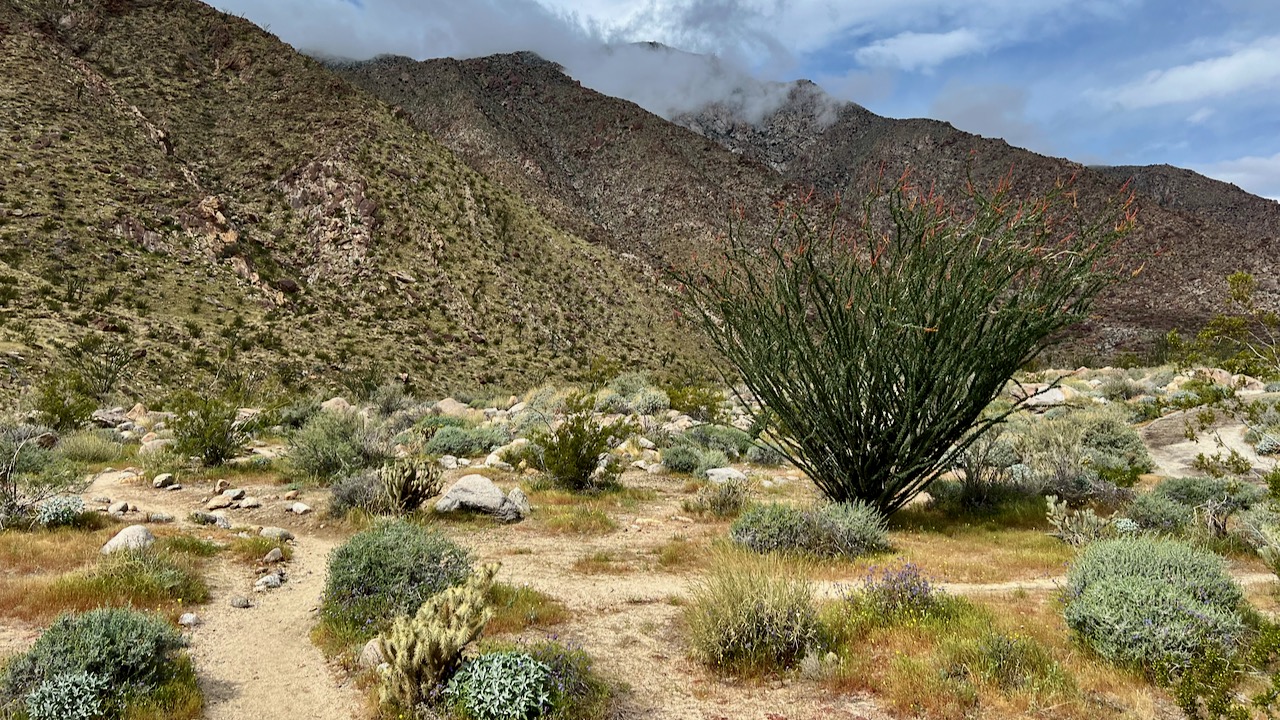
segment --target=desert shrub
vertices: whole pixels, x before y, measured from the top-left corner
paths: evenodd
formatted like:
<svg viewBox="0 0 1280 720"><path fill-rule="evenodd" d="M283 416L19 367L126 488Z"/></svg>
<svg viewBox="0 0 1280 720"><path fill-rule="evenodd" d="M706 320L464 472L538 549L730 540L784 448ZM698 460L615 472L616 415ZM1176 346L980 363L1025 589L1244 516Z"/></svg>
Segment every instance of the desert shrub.
<svg viewBox="0 0 1280 720"><path fill-rule="evenodd" d="M550 680L553 690L550 709L543 716L549 720L591 720L607 716L612 694L612 687L594 672L592 658L581 649L552 641L544 641L520 647L521 651L548 667Z"/></svg>
<svg viewBox="0 0 1280 720"><path fill-rule="evenodd" d="M68 431L78 429L86 423L97 406L97 402L77 374L63 372L52 372L45 377L37 387L33 405L39 422L59 431Z"/></svg>
<svg viewBox="0 0 1280 720"><path fill-rule="evenodd" d="M635 433L635 427L622 419L605 424L597 421L592 411L592 399L588 396L572 396L566 399L566 415L559 425L534 433L531 442L542 449L541 466L554 482L574 492L588 491L615 484L623 469L621 462L610 453L611 449Z"/></svg>
<svg viewBox="0 0 1280 720"><path fill-rule="evenodd" d="M607 388L597 392L594 396L594 411L605 414L624 414L629 412L630 408L627 397L620 395L613 391Z"/></svg>
<svg viewBox="0 0 1280 720"><path fill-rule="evenodd" d="M1092 508L1073 509L1064 501L1060 501L1054 494L1045 497L1047 506L1046 519L1050 527L1049 535L1077 547L1111 536L1115 529L1111 522L1097 515Z"/></svg>
<svg viewBox="0 0 1280 720"><path fill-rule="evenodd" d="M36 524L46 528L53 528L78 525L85 511L83 499L77 496L62 495L50 498L40 503L36 516Z"/></svg>
<svg viewBox="0 0 1280 720"><path fill-rule="evenodd" d="M1064 614L1067 624L1077 636L1104 657L1119 664L1139 666L1150 670L1169 665L1184 665L1208 644L1230 652L1245 630L1239 610L1244 596L1220 557L1176 541L1142 537L1099 541L1085 547L1069 571Z"/></svg>
<svg viewBox="0 0 1280 720"><path fill-rule="evenodd" d="M750 500L750 482L744 479L734 479L721 483L704 486L692 500L685 501L682 506L685 511L697 514L708 515L718 518L729 518L738 516Z"/></svg>
<svg viewBox="0 0 1280 720"><path fill-rule="evenodd" d="M713 261L677 273L691 315L762 407L747 409L777 440L782 451L833 501L863 500L890 514L919 494L971 441L1013 411L983 419L982 412L998 397L1013 374L1036 357L1059 331L1086 317L1092 298L1112 280L1104 262L1115 241L1133 225L1117 206L1095 217L1082 218L1067 188L1056 188L1044 197L1016 201L1003 185L990 198L974 191L963 214L906 184L866 199L870 223L835 213L819 227L799 211L783 212L767 237L747 239L737 226L730 229L724 250ZM1065 229L1046 232L1046 223Z"/></svg>
<svg viewBox="0 0 1280 720"><path fill-rule="evenodd" d="M1141 383L1127 377L1109 377L1098 386L1098 391L1101 396L1112 401L1127 401L1147 393L1147 388Z"/></svg>
<svg viewBox="0 0 1280 720"><path fill-rule="evenodd" d="M835 557L855 557L887 549L888 543L884 519L875 509L864 503L827 503L803 509L781 504L758 505L743 512L731 527L730 537L735 543L758 553L790 552Z"/></svg>
<svg viewBox="0 0 1280 720"><path fill-rule="evenodd" d="M105 716L108 710L102 699L110 693L105 679L95 674L78 672L54 676L41 682L24 700L29 720L94 720Z"/></svg>
<svg viewBox="0 0 1280 720"><path fill-rule="evenodd" d="M76 494L88 484L84 478L61 454L45 448L43 439L49 437L47 428L27 425L16 426L0 424L0 529L28 522L41 503L54 496Z"/></svg>
<svg viewBox="0 0 1280 720"><path fill-rule="evenodd" d="M428 414L416 421L413 428L425 441L429 441L441 429L446 427L465 428L469 425L464 419L453 416Z"/></svg>
<svg viewBox="0 0 1280 720"><path fill-rule="evenodd" d="M380 417L387 418L399 411L406 409L413 401L404 384L398 380L392 380L380 384L369 396L369 401L377 410Z"/></svg>
<svg viewBox="0 0 1280 720"><path fill-rule="evenodd" d="M631 398L643 391L650 388L650 381L644 373L634 372L628 372L619 375L606 384L606 389L623 398Z"/></svg>
<svg viewBox="0 0 1280 720"><path fill-rule="evenodd" d="M1119 419L1116 410L1071 411L1063 408L1060 413L1048 413L1039 420L1023 421L1010 425L1015 431L1009 438L1014 452L1021 462L1032 470L1030 483L1040 494L1056 496L1074 509L1090 503L1113 507L1128 501L1132 494L1116 482L1129 483L1148 468L1129 443L1134 440L1141 446L1141 439ZM1097 448L1086 445L1086 435L1091 433ZM1117 447L1117 455L1110 452Z"/></svg>
<svg viewBox="0 0 1280 720"><path fill-rule="evenodd" d="M1255 445L1256 452L1260 455L1280 455L1280 429L1273 429L1261 435Z"/></svg>
<svg viewBox="0 0 1280 720"><path fill-rule="evenodd" d="M306 475L323 480L328 480L341 473L347 473L381 464L387 455L375 432L360 415L352 412L322 412L312 417L289 440L289 457L294 466Z"/></svg>
<svg viewBox="0 0 1280 720"><path fill-rule="evenodd" d="M109 462L117 458L123 450L122 445L109 433L94 431L76 433L61 438L57 446L58 451L71 461L83 463L102 463Z"/></svg>
<svg viewBox="0 0 1280 720"><path fill-rule="evenodd" d="M1010 468L1016 465L1018 459L1009 440L1001 429L995 429L978 438L963 452L957 456L955 469L959 471L957 480L942 479L932 483L929 490L932 506L948 514L982 513L994 511L1012 502L1025 499L1029 496L1038 496L1041 488L1022 475L1016 477Z"/></svg>
<svg viewBox="0 0 1280 720"><path fill-rule="evenodd" d="M687 445L676 445L661 451L661 460L664 467L673 472L692 474L700 466L702 454L697 449Z"/></svg>
<svg viewBox="0 0 1280 720"><path fill-rule="evenodd" d="M329 511L333 516L341 518L353 511L367 512L373 514L380 514L382 496L380 490L380 481L379 472L372 470L360 470L342 476L330 484L330 500Z"/></svg>
<svg viewBox="0 0 1280 720"><path fill-rule="evenodd" d="M322 400L316 396L306 396L297 398L276 408L273 412L273 422L287 429L297 429L303 427L307 421L321 412Z"/></svg>
<svg viewBox="0 0 1280 720"><path fill-rule="evenodd" d="M1140 528L1163 533L1176 534L1181 533L1193 519L1193 512L1190 508L1163 495L1152 493L1146 493L1138 496L1126 512L1127 517L1136 523Z"/></svg>
<svg viewBox="0 0 1280 720"><path fill-rule="evenodd" d="M1081 436L1082 448L1091 468L1104 480L1123 487L1131 487L1140 475L1154 469L1154 464L1139 434L1125 420L1113 415L1086 414Z"/></svg>
<svg viewBox="0 0 1280 720"><path fill-rule="evenodd" d="M727 457L736 459L746 453L752 445L752 439L747 433L731 426L705 424L693 427L684 436L687 440L707 450L719 451Z"/></svg>
<svg viewBox="0 0 1280 720"><path fill-rule="evenodd" d="M206 466L217 466L238 455L249 438L246 425L238 420L238 409L237 404L213 395L199 395L195 393L180 393L172 403L176 414L172 424L177 451L183 455L199 457Z"/></svg>
<svg viewBox="0 0 1280 720"><path fill-rule="evenodd" d="M1265 385L1264 391L1268 393L1280 393L1280 382L1270 382Z"/></svg>
<svg viewBox="0 0 1280 720"><path fill-rule="evenodd" d="M820 626L814 605L812 586L802 574L784 560L776 557L754 557L724 553L712 563L710 572L694 584L685 618L694 652L706 664L724 671L754 673L787 668L797 662L818 641Z"/></svg>
<svg viewBox="0 0 1280 720"><path fill-rule="evenodd" d="M668 397L670 409L703 422L713 422L721 416L725 401L724 393L720 389L707 385L693 384L667 387L664 391Z"/></svg>
<svg viewBox="0 0 1280 720"><path fill-rule="evenodd" d="M552 689L549 666L523 653L517 652L493 652L464 663L448 682L444 692L445 698L460 707L466 717L476 720L530 720L541 716L551 707Z"/></svg>
<svg viewBox="0 0 1280 720"><path fill-rule="evenodd" d="M1151 492L1180 504L1192 510L1214 536L1225 536L1229 518L1237 512L1248 509L1263 500L1267 494L1267 489L1242 480L1219 478L1170 478L1161 482Z"/></svg>
<svg viewBox="0 0 1280 720"><path fill-rule="evenodd" d="M942 607L946 597L945 593L937 589L915 564L908 562L896 567L870 570L858 599L879 618L899 621L914 618L921 618L937 611Z"/></svg>
<svg viewBox="0 0 1280 720"><path fill-rule="evenodd" d="M389 521L355 535L331 554L322 610L325 621L338 632L365 639L377 633L395 616L411 614L430 596L466 580L471 571L471 557L468 552L440 534L403 521Z"/></svg>
<svg viewBox="0 0 1280 720"><path fill-rule="evenodd" d="M0 683L0 706L29 702L34 693L42 711L68 706L89 707L93 700L84 697L82 704L62 693L103 689L94 699L111 715L118 716L129 702L162 686L179 670L174 657L185 644L181 635L161 617L131 609L114 608L92 610L82 614L61 616L40 636L29 650L13 659L5 668ZM85 682L57 681L71 676L88 676Z"/></svg>
<svg viewBox="0 0 1280 720"><path fill-rule="evenodd" d="M470 457L487 454L497 447L507 444L511 438L505 429L498 427L485 427L469 428L453 426L445 426L438 429L424 447L425 453L433 455L451 455L459 457Z"/></svg>
<svg viewBox="0 0 1280 720"><path fill-rule="evenodd" d="M752 464L771 467L782 465L786 460L785 456L772 447L761 442L757 441L748 448L745 457L746 461Z"/></svg>
<svg viewBox="0 0 1280 720"><path fill-rule="evenodd" d="M82 592L106 598L119 595L147 603L175 600L191 603L202 602L208 598L209 590L202 577L190 560L166 551L155 548L141 551L116 552L102 560L97 568L78 583ZM63 582L77 582L65 577Z"/></svg>
<svg viewBox="0 0 1280 720"><path fill-rule="evenodd" d="M993 631L970 643L962 643L956 649L951 662L974 673L1006 693L1017 690L1063 687L1071 685L1069 678L1046 647L1030 637Z"/></svg>
<svg viewBox="0 0 1280 720"><path fill-rule="evenodd" d="M640 415L654 415L670 408L671 401L666 392L656 388L643 388L631 397L629 402L633 411Z"/></svg>

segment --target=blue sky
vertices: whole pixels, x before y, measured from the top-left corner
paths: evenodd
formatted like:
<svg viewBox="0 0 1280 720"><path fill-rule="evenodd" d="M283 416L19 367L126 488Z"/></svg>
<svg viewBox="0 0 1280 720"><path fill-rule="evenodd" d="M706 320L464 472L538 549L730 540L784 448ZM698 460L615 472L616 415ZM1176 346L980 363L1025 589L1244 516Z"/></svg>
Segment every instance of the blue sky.
<svg viewBox="0 0 1280 720"><path fill-rule="evenodd" d="M669 115L718 98L750 79L769 80L813 79L830 93L891 117L932 117L1033 150L1093 164L1172 164L1190 168L1280 200L1280 0L589 0L235 0L214 0L214 5L258 22L301 49L359 58L387 51L416 57L473 56L530 49L559 62L584 84ZM621 44L652 39L685 51L716 55L715 64L680 54L634 53ZM772 97L762 90L763 110Z"/></svg>

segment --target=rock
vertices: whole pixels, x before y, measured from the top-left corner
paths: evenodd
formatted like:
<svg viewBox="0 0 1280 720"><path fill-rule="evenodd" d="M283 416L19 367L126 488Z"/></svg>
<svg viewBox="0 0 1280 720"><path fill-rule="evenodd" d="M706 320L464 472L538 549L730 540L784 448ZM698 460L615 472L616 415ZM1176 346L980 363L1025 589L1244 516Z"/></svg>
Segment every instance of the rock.
<svg viewBox="0 0 1280 720"><path fill-rule="evenodd" d="M238 502L237 506L241 509L251 509L263 506L261 500L255 497L245 497Z"/></svg>
<svg viewBox="0 0 1280 720"><path fill-rule="evenodd" d="M149 441L144 440L141 444L138 451L138 455L146 455L160 452L170 447L174 444L174 440L170 439L154 439Z"/></svg>
<svg viewBox="0 0 1280 720"><path fill-rule="evenodd" d="M528 516L532 511L532 507L529 497L518 487L511 489L507 496L507 501L519 510L522 518Z"/></svg>
<svg viewBox="0 0 1280 720"><path fill-rule="evenodd" d="M513 416L527 409L528 405L524 402L517 402L508 409L509 415Z"/></svg>
<svg viewBox="0 0 1280 720"><path fill-rule="evenodd" d="M509 472L514 471L514 467L510 464L502 460L500 456L497 452L489 454L485 461L484 466L488 468Z"/></svg>
<svg viewBox="0 0 1280 720"><path fill-rule="evenodd" d="M148 419L149 415L146 407L142 404L138 403L124 415L129 420L135 423Z"/></svg>
<svg viewBox="0 0 1280 720"><path fill-rule="evenodd" d="M102 547L101 553L107 555L120 551L139 551L149 548L155 541L155 537L148 528L143 525L132 525L125 528L118 533Z"/></svg>
<svg viewBox="0 0 1280 720"><path fill-rule="evenodd" d="M242 489L229 489L223 491L222 495L229 498L234 501L236 500L240 500L246 496L246 492Z"/></svg>
<svg viewBox="0 0 1280 720"><path fill-rule="evenodd" d="M97 496L91 499L93 503L108 505L112 503L111 498L104 496Z"/></svg>
<svg viewBox="0 0 1280 720"><path fill-rule="evenodd" d="M231 529L231 524L228 518L222 512L216 512L211 514L214 519L214 525L219 528L224 529Z"/></svg>
<svg viewBox="0 0 1280 720"><path fill-rule="evenodd" d="M128 512L129 504L123 501L117 501L109 506L107 512L112 515L120 516Z"/></svg>
<svg viewBox="0 0 1280 720"><path fill-rule="evenodd" d="M352 411L352 406L345 398L339 397L334 397L320 404L320 409L322 412L335 413L347 413Z"/></svg>
<svg viewBox="0 0 1280 720"><path fill-rule="evenodd" d="M282 562L284 558L281 548L272 548L262 559L262 562L272 564Z"/></svg>
<svg viewBox="0 0 1280 720"><path fill-rule="evenodd" d="M312 511L312 507L300 502L295 502L287 508L287 511L297 515L304 515Z"/></svg>
<svg viewBox="0 0 1280 720"><path fill-rule="evenodd" d="M643 450L655 450L657 445L647 438L643 437L640 437L636 440L636 444Z"/></svg>
<svg viewBox="0 0 1280 720"><path fill-rule="evenodd" d="M215 510L224 509L230 507L234 501L229 497L225 495L218 495L207 502L205 506L206 510Z"/></svg>
<svg viewBox="0 0 1280 720"><path fill-rule="evenodd" d="M176 483L165 488L168 491L178 491L183 489L183 485Z"/></svg>
<svg viewBox="0 0 1280 720"><path fill-rule="evenodd" d="M707 470L706 474L709 481L716 484L723 484L730 481L743 481L747 479L747 476L739 470L729 467L715 468Z"/></svg>
<svg viewBox="0 0 1280 720"><path fill-rule="evenodd" d="M231 484L229 480L224 479L220 479L215 482L214 492L219 494L223 493L231 488Z"/></svg>
<svg viewBox="0 0 1280 720"><path fill-rule="evenodd" d="M283 582L283 577L278 573L272 573L259 578L254 585L255 592L265 592L266 590L279 588Z"/></svg>
<svg viewBox="0 0 1280 720"><path fill-rule="evenodd" d="M173 515L161 512L152 512L147 514L146 521L150 523L161 524L173 522L175 519Z"/></svg>
<svg viewBox="0 0 1280 720"><path fill-rule="evenodd" d="M190 514L189 519L197 525L216 525L218 517L210 513L201 511L195 511Z"/></svg>
<svg viewBox="0 0 1280 720"><path fill-rule="evenodd" d="M248 599L242 596L235 596L229 601L232 608L246 609L252 607L252 605Z"/></svg>
<svg viewBox="0 0 1280 720"><path fill-rule="evenodd" d="M663 463L659 462L649 465L646 471L648 474L655 475L662 475L667 473L667 468Z"/></svg>
<svg viewBox="0 0 1280 720"><path fill-rule="evenodd" d="M283 528L268 526L261 529L259 533L260 536L283 542L295 539L294 535L289 531Z"/></svg>
<svg viewBox="0 0 1280 720"><path fill-rule="evenodd" d="M175 482L175 476L171 473L162 473L154 477L152 484L155 489L170 488Z"/></svg>
<svg viewBox="0 0 1280 720"><path fill-rule="evenodd" d="M439 458L440 465L446 469L451 470L457 469L459 466L458 458L451 455L444 455Z"/></svg>
<svg viewBox="0 0 1280 720"><path fill-rule="evenodd" d="M469 406L452 398L446 398L435 404L435 410L440 414L453 417L460 417L464 418L470 416L473 411Z"/></svg>
<svg viewBox="0 0 1280 720"><path fill-rule="evenodd" d="M460 510L470 510L492 514L496 513L508 499L489 478L477 474L465 475L454 483L435 504L436 511L444 513Z"/></svg>
<svg viewBox="0 0 1280 720"><path fill-rule="evenodd" d="M364 646L359 654L357 662L361 668L370 669L376 668L381 665L386 661L382 653L380 644L377 637L368 641Z"/></svg>
<svg viewBox="0 0 1280 720"><path fill-rule="evenodd" d="M183 613L178 620L178 625L185 627L194 627L200 624L200 621L197 615L193 613Z"/></svg>
<svg viewBox="0 0 1280 720"><path fill-rule="evenodd" d="M630 466L635 469L642 471L647 470L648 464L643 460L637 460L632 462Z"/></svg>
<svg viewBox="0 0 1280 720"><path fill-rule="evenodd" d="M103 428L115 428L129 420L122 408L114 408L110 410L96 410L91 413L90 420L95 424Z"/></svg>
<svg viewBox="0 0 1280 720"><path fill-rule="evenodd" d="M299 494L297 490L290 490L283 495L283 499L288 500L294 500L298 498Z"/></svg>

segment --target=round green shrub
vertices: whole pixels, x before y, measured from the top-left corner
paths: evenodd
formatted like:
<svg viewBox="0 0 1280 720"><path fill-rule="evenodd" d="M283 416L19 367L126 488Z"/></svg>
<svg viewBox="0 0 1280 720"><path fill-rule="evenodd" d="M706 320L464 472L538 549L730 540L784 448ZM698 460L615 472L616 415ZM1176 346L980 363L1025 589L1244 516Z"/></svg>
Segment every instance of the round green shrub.
<svg viewBox="0 0 1280 720"><path fill-rule="evenodd" d="M706 478L708 470L725 467L730 464L730 460L726 453L716 449L700 450L698 456L698 463L694 471L695 476L701 478Z"/></svg>
<svg viewBox="0 0 1280 720"><path fill-rule="evenodd" d="M1267 494L1266 488L1238 480L1221 478L1189 477L1191 478L1169 478L1161 482L1153 489L1153 493L1164 497L1190 508L1202 506L1212 501L1224 504L1231 510L1246 510L1264 499Z"/></svg>
<svg viewBox="0 0 1280 720"><path fill-rule="evenodd" d="M91 673L77 672L52 677L42 682L24 699L29 720L93 720L106 716L108 710L102 700L109 692L104 678Z"/></svg>
<svg viewBox="0 0 1280 720"><path fill-rule="evenodd" d="M331 554L322 610L327 623L360 637L370 637L380 631L395 616L413 614L427 598L449 587L462 584L472 571L471 554L440 534L405 521L389 521L355 535Z"/></svg>
<svg viewBox="0 0 1280 720"><path fill-rule="evenodd" d="M1138 496L1125 514L1142 529L1174 534L1182 532L1193 519L1193 512L1190 508L1163 495L1152 493L1146 493Z"/></svg>
<svg viewBox="0 0 1280 720"><path fill-rule="evenodd" d="M781 465L787 460L779 451L770 446L758 442L752 444L747 450L745 457L748 463L764 466L772 467Z"/></svg>
<svg viewBox="0 0 1280 720"><path fill-rule="evenodd" d="M829 503L805 509L779 504L756 505L744 512L731 527L730 538L737 544L759 553L792 552L834 557L856 557L888 548L885 520L872 506L860 502L846 503Z"/></svg>
<svg viewBox="0 0 1280 720"><path fill-rule="evenodd" d="M1064 616L1068 626L1085 642L1103 656L1117 663L1141 666L1149 670L1187 662L1209 644L1230 652L1243 633L1243 621L1239 611L1244 601L1243 592L1229 575L1223 558L1176 541L1147 536L1099 541L1086 546L1068 573Z"/></svg>
<svg viewBox="0 0 1280 720"><path fill-rule="evenodd" d="M0 707L13 702L26 702L35 692L43 707L56 708L62 701L56 699L61 691L81 687L84 683L58 683L55 678L76 675L87 675L100 680L109 690L100 699L105 703L118 706L129 694L144 693L161 685L175 672L174 654L186 644L181 636L164 618L128 608L95 609L79 615L62 615L40 636L29 650L13 659L6 667L0 682Z"/></svg>
<svg viewBox="0 0 1280 720"><path fill-rule="evenodd" d="M445 689L445 697L463 710L466 716L475 720L532 720L551 707L553 692L549 666L522 652L496 652L485 654L464 664L450 680Z"/></svg>
<svg viewBox="0 0 1280 720"><path fill-rule="evenodd" d="M81 497L68 495L58 495L43 501L37 509L36 522L43 527L50 528L69 526L77 524L85 511L84 503Z"/></svg>
<svg viewBox="0 0 1280 720"><path fill-rule="evenodd" d="M290 458L296 468L309 476L326 480L338 475L381 464L386 455L379 447L373 431L362 416L353 412L320 412L310 418L290 440L289 449Z"/></svg>
<svg viewBox="0 0 1280 720"><path fill-rule="evenodd" d="M451 455L459 457L471 457L487 454L495 448L507 444L511 438L505 429L497 427L466 428L453 426L446 426L438 429L424 448L426 453L432 455Z"/></svg>
<svg viewBox="0 0 1280 720"><path fill-rule="evenodd" d="M696 471L701 461L701 455L698 450L687 445L676 445L676 446L664 449L661 454L662 465L672 472L683 473L692 473Z"/></svg>
<svg viewBox="0 0 1280 720"><path fill-rule="evenodd" d="M631 397L630 404L634 412L641 415L654 415L670 408L670 400L667 394L660 389L652 388L644 388Z"/></svg>

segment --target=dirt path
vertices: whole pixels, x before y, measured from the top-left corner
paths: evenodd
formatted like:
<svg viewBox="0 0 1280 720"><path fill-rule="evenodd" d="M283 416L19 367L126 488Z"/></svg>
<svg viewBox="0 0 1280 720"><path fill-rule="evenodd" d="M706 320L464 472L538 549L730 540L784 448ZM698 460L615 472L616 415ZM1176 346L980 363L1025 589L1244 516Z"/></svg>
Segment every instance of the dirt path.
<svg viewBox="0 0 1280 720"><path fill-rule="evenodd" d="M257 720L276 717L304 717L319 720L349 720L357 715L363 702L360 692L336 676L309 638L325 582L326 558L336 543L313 532L318 521L284 515L280 503L268 501L262 509L230 512L235 526L282 525L294 532L293 559L284 566L288 581L280 588L264 593L254 593L252 587L257 574L249 567L221 555L211 560L206 571L211 593L209 602L194 609L201 623L187 633L206 703L204 717L208 720ZM194 487L175 492L155 491L130 471L99 474L84 495L88 498L101 496L134 503L144 512L164 512L178 518L177 526L198 536L208 531L184 520L210 492L208 487ZM231 597L247 597L254 605L246 610L230 607ZM249 488L263 498L277 488Z"/></svg>

